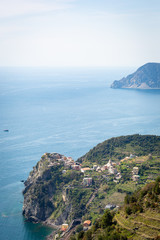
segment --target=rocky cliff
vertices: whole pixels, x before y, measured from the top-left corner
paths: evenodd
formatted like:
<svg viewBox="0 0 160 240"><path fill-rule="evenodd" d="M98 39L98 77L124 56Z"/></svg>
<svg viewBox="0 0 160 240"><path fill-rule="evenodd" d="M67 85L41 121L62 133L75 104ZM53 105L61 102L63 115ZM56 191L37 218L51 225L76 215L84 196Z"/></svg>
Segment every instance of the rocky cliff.
<svg viewBox="0 0 160 240"><path fill-rule="evenodd" d="M128 88L147 89L160 89L160 63L148 63L138 68L138 70L137 71L132 74L131 74L126 77L125 77L118 81L117 80L112 83L111 88Z"/></svg>
<svg viewBox="0 0 160 240"><path fill-rule="evenodd" d="M44 221L50 217L57 207L55 206L54 195L58 195L57 190L58 192L59 188L58 182L62 182L62 170L64 166L63 160L66 158L64 156L56 153L50 154L48 153L43 155L41 159L33 169L28 178L25 182L25 188L23 192L24 196L23 215L30 221L38 222L40 221ZM61 221L57 220L57 224L61 224L63 217L59 212L59 218ZM68 217L66 212L64 208L64 220ZM55 214L55 223L57 216ZM69 211L68 206L65 207Z"/></svg>
<svg viewBox="0 0 160 240"><path fill-rule="evenodd" d="M45 153L37 164L33 169L28 178L25 182L25 188L23 192L24 198L23 210L23 214L28 221L37 222L42 222L46 221L52 224L59 225L63 224L66 220L69 223L74 219L82 216L83 212L83 203L85 204L90 196L86 194L85 190L82 185L83 175L80 171L71 170L71 166L75 164L73 160L62 155L57 153ZM78 199L76 198L79 193L80 195ZM83 201L81 201L83 196Z"/></svg>
<svg viewBox="0 0 160 240"><path fill-rule="evenodd" d="M77 221L90 219L94 222L104 211L106 204L113 204L122 205L125 194L131 192L136 189L139 185L133 181L132 171L134 166L138 167L140 178L139 182L141 186L147 181L154 180L159 175L160 153L160 136L140 135L135 135L123 136L107 140L99 144L82 157L75 162L69 157L56 153L45 153L30 173L28 178L25 182L24 197L23 214L28 221L37 222L42 222L51 225L60 225L64 223L72 224L73 220ZM109 159L113 160L112 166L115 171L109 171L108 167L106 168Z"/></svg>

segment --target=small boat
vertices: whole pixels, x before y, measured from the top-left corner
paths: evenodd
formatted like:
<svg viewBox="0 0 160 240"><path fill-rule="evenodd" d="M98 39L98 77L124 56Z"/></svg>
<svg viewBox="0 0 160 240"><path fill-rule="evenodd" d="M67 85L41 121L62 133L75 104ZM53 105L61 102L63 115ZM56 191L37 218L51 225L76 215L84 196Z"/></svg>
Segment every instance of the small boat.
<svg viewBox="0 0 160 240"><path fill-rule="evenodd" d="M5 132L9 132L9 130L7 129L2 130Z"/></svg>

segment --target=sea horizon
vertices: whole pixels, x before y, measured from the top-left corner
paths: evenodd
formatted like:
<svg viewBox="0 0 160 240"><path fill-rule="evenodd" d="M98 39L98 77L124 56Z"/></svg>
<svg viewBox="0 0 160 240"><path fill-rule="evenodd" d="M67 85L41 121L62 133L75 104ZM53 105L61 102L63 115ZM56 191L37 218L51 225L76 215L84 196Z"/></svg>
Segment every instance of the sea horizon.
<svg viewBox="0 0 160 240"><path fill-rule="evenodd" d="M33 68L29 70L20 68L13 68L9 70L0 67L0 107L1 111L0 126L0 186L1 194L0 199L1 203L0 210L0 223L1 239L10 240L14 237L17 240L44 240L46 235L50 233L50 229L43 226L26 222L22 215L23 197L22 192L24 186L21 180L26 180L33 167L40 159L43 153L48 152L56 152L72 157L76 160L100 142L110 138L124 135L139 134L160 135L160 112L159 108L160 96L160 90L118 89L111 89L110 86L114 80L118 80L132 72L131 68L119 69L60 69L41 69ZM10 132L3 132L6 128Z"/></svg>

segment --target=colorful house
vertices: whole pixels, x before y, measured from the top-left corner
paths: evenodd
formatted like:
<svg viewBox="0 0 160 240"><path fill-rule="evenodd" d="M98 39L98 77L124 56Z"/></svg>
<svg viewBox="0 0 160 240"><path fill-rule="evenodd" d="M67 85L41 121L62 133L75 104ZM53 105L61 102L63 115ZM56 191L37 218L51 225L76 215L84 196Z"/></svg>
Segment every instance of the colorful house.
<svg viewBox="0 0 160 240"><path fill-rule="evenodd" d="M87 229L90 225L91 227L91 221L90 220L86 220L85 222L84 220L83 227L87 227Z"/></svg>
<svg viewBox="0 0 160 240"><path fill-rule="evenodd" d="M83 173L87 171L88 171L92 170L88 167L84 168L81 168L81 172L83 172Z"/></svg>
<svg viewBox="0 0 160 240"><path fill-rule="evenodd" d="M62 230L63 232L67 230L68 228L68 224L62 224L61 228L61 232Z"/></svg>

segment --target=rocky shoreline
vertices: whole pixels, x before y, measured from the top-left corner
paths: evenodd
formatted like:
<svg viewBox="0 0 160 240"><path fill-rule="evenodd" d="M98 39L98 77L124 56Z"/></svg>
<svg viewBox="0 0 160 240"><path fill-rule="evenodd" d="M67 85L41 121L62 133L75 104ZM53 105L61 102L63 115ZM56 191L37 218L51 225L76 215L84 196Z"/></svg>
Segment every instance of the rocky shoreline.
<svg viewBox="0 0 160 240"><path fill-rule="evenodd" d="M42 222L42 225L52 228L53 228L53 230L51 234L46 237L46 240L53 240L54 237L60 229L62 227L59 225L55 225L51 220L47 219L43 224Z"/></svg>

